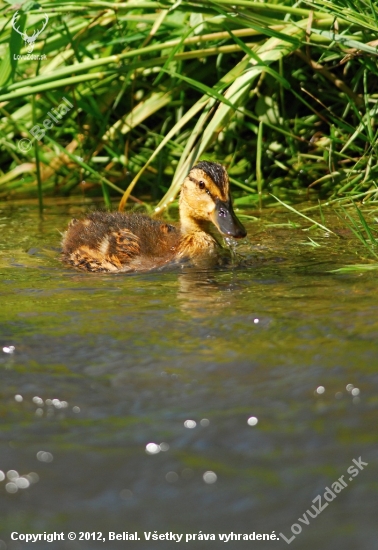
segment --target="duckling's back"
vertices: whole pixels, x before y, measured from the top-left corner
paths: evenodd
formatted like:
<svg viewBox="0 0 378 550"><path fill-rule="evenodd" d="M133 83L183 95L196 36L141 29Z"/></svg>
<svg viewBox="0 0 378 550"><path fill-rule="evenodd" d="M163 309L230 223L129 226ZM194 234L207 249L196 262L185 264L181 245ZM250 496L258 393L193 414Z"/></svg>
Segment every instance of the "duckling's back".
<svg viewBox="0 0 378 550"><path fill-rule="evenodd" d="M180 230L175 226L135 213L130 214L117 212L112 213L102 212L93 212L82 220L72 220L63 238L63 259L68 263L80 269L95 272L105 272L147 270L162 266L173 260L180 240Z"/></svg>

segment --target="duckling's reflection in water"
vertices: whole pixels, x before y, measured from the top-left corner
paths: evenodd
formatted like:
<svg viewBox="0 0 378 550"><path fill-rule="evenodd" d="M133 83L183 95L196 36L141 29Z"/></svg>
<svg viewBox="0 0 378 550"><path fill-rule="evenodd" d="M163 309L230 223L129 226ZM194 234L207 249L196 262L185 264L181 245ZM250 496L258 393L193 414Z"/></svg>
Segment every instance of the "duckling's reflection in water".
<svg viewBox="0 0 378 550"><path fill-rule="evenodd" d="M249 272L267 264L268 259L259 252L251 252L252 244L247 238L240 242L227 238L224 243L226 245L215 260L210 265L208 259L201 264L194 265L189 261L181 262L182 272L178 276L178 289L177 296L181 309L195 317L208 317L218 315L220 310L232 307L234 303L240 303L240 292L245 292L245 283L241 282L240 273Z"/></svg>
<svg viewBox="0 0 378 550"><path fill-rule="evenodd" d="M178 276L178 287L177 298L182 311L188 313L193 317L206 317L218 315L220 310L231 306L236 297L234 291L241 290L242 286L235 281L219 281L216 277L216 272L207 270L202 270L194 269L191 272L189 268Z"/></svg>

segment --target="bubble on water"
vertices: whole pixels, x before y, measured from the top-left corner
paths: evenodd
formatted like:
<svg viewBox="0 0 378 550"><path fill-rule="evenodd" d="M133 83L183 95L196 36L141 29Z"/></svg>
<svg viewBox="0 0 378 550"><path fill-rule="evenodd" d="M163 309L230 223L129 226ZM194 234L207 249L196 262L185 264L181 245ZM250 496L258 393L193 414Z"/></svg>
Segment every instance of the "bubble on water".
<svg viewBox="0 0 378 550"><path fill-rule="evenodd" d="M165 477L166 481L170 483L174 483L178 481L179 477L177 473L173 471L171 471L167 473Z"/></svg>
<svg viewBox="0 0 378 550"><path fill-rule="evenodd" d="M247 421L248 425L253 426L257 425L258 421L258 418L254 416L250 416L252 417L249 417Z"/></svg>
<svg viewBox="0 0 378 550"><path fill-rule="evenodd" d="M212 484L216 482L217 480L217 475L212 471L207 471L203 474L203 478L206 484Z"/></svg>
<svg viewBox="0 0 378 550"><path fill-rule="evenodd" d="M52 401L51 399L47 399L46 398L45 403L47 406L51 406L52 405Z"/></svg>
<svg viewBox="0 0 378 550"><path fill-rule="evenodd" d="M151 454L151 455L159 453L161 451L160 446L155 443L148 443L145 449L147 454Z"/></svg>
<svg viewBox="0 0 378 550"><path fill-rule="evenodd" d="M13 354L15 350L15 346L4 346L2 349L4 353L11 354Z"/></svg>
<svg viewBox="0 0 378 550"><path fill-rule="evenodd" d="M17 487L16 483L12 482L8 482L5 486L6 491L9 493L16 493L18 491L18 487Z"/></svg>
<svg viewBox="0 0 378 550"><path fill-rule="evenodd" d="M202 427L206 427L209 426L210 423L209 419L205 418L204 418L200 420L200 424Z"/></svg>
<svg viewBox="0 0 378 550"><path fill-rule="evenodd" d="M253 322L255 323L253 324L258 324L260 322L258 318L255 318Z"/></svg>
<svg viewBox="0 0 378 550"><path fill-rule="evenodd" d="M80 407L76 406L75 405L72 409L73 412L76 413L80 413L81 410Z"/></svg>
<svg viewBox="0 0 378 550"><path fill-rule="evenodd" d="M18 402L22 402L23 400L23 399L22 395L18 394L17 393L14 397L15 401Z"/></svg>
<svg viewBox="0 0 378 550"><path fill-rule="evenodd" d="M42 417L43 416L43 412L44 412L42 408L37 408L35 412L35 415L39 417Z"/></svg>
<svg viewBox="0 0 378 550"><path fill-rule="evenodd" d="M197 423L193 420L192 420L189 419L184 422L184 426L189 429L192 429L196 427Z"/></svg>
<svg viewBox="0 0 378 550"><path fill-rule="evenodd" d="M316 390L316 393L319 394L323 394L325 391L325 387L323 386L318 386Z"/></svg>
<svg viewBox="0 0 378 550"><path fill-rule="evenodd" d="M359 388L353 388L351 391L352 396L357 396L361 393L360 392Z"/></svg>
<svg viewBox="0 0 378 550"><path fill-rule="evenodd" d="M346 389L348 392L351 392L354 387L353 384L347 384Z"/></svg>
<svg viewBox="0 0 378 550"><path fill-rule="evenodd" d="M7 478L11 481L13 481L19 477L19 473L15 470L8 470L6 474Z"/></svg>
<svg viewBox="0 0 378 550"><path fill-rule="evenodd" d="M352 402L353 400L353 404L358 404L360 401L360 397L356 396L354 396Z"/></svg>
<svg viewBox="0 0 378 550"><path fill-rule="evenodd" d="M61 401L60 404L61 404L61 408L67 408L68 406L68 402L66 401Z"/></svg>
<svg viewBox="0 0 378 550"><path fill-rule="evenodd" d="M165 452L169 450L170 446L165 442L161 442L159 446L161 451Z"/></svg>
<svg viewBox="0 0 378 550"><path fill-rule="evenodd" d="M48 463L53 461L53 457L52 453L44 451L40 451L38 452L37 452L36 456L39 461Z"/></svg>
<svg viewBox="0 0 378 550"><path fill-rule="evenodd" d="M52 402L52 404L55 408L60 409L62 408L61 403L59 399L53 399Z"/></svg>
<svg viewBox="0 0 378 550"><path fill-rule="evenodd" d="M343 395L342 392L336 392L335 396L337 400L338 399L341 399Z"/></svg>
<svg viewBox="0 0 378 550"><path fill-rule="evenodd" d="M0 472L0 482L4 480L5 479L5 475L3 471L1 469Z"/></svg>

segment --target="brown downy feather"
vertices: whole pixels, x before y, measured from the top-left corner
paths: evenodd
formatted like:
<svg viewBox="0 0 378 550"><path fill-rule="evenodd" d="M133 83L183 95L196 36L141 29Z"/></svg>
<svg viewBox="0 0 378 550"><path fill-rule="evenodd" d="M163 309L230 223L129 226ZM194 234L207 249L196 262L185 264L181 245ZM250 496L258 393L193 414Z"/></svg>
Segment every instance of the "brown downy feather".
<svg viewBox="0 0 378 550"><path fill-rule="evenodd" d="M63 239L63 259L68 263L76 267L89 271L113 271L141 269L140 262L141 257L145 258L146 263L161 266L172 261L180 240L180 232L178 228L172 225L152 219L142 214L92 212L83 220L72 220Z"/></svg>

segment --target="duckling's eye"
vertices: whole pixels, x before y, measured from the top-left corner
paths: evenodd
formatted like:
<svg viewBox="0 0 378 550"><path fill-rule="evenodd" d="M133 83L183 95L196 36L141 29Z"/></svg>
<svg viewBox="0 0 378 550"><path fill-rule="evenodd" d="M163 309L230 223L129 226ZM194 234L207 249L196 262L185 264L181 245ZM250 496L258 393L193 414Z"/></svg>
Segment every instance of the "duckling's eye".
<svg viewBox="0 0 378 550"><path fill-rule="evenodd" d="M205 185L204 181L200 180L198 184L199 185L199 189L203 190L204 188L205 190Z"/></svg>

